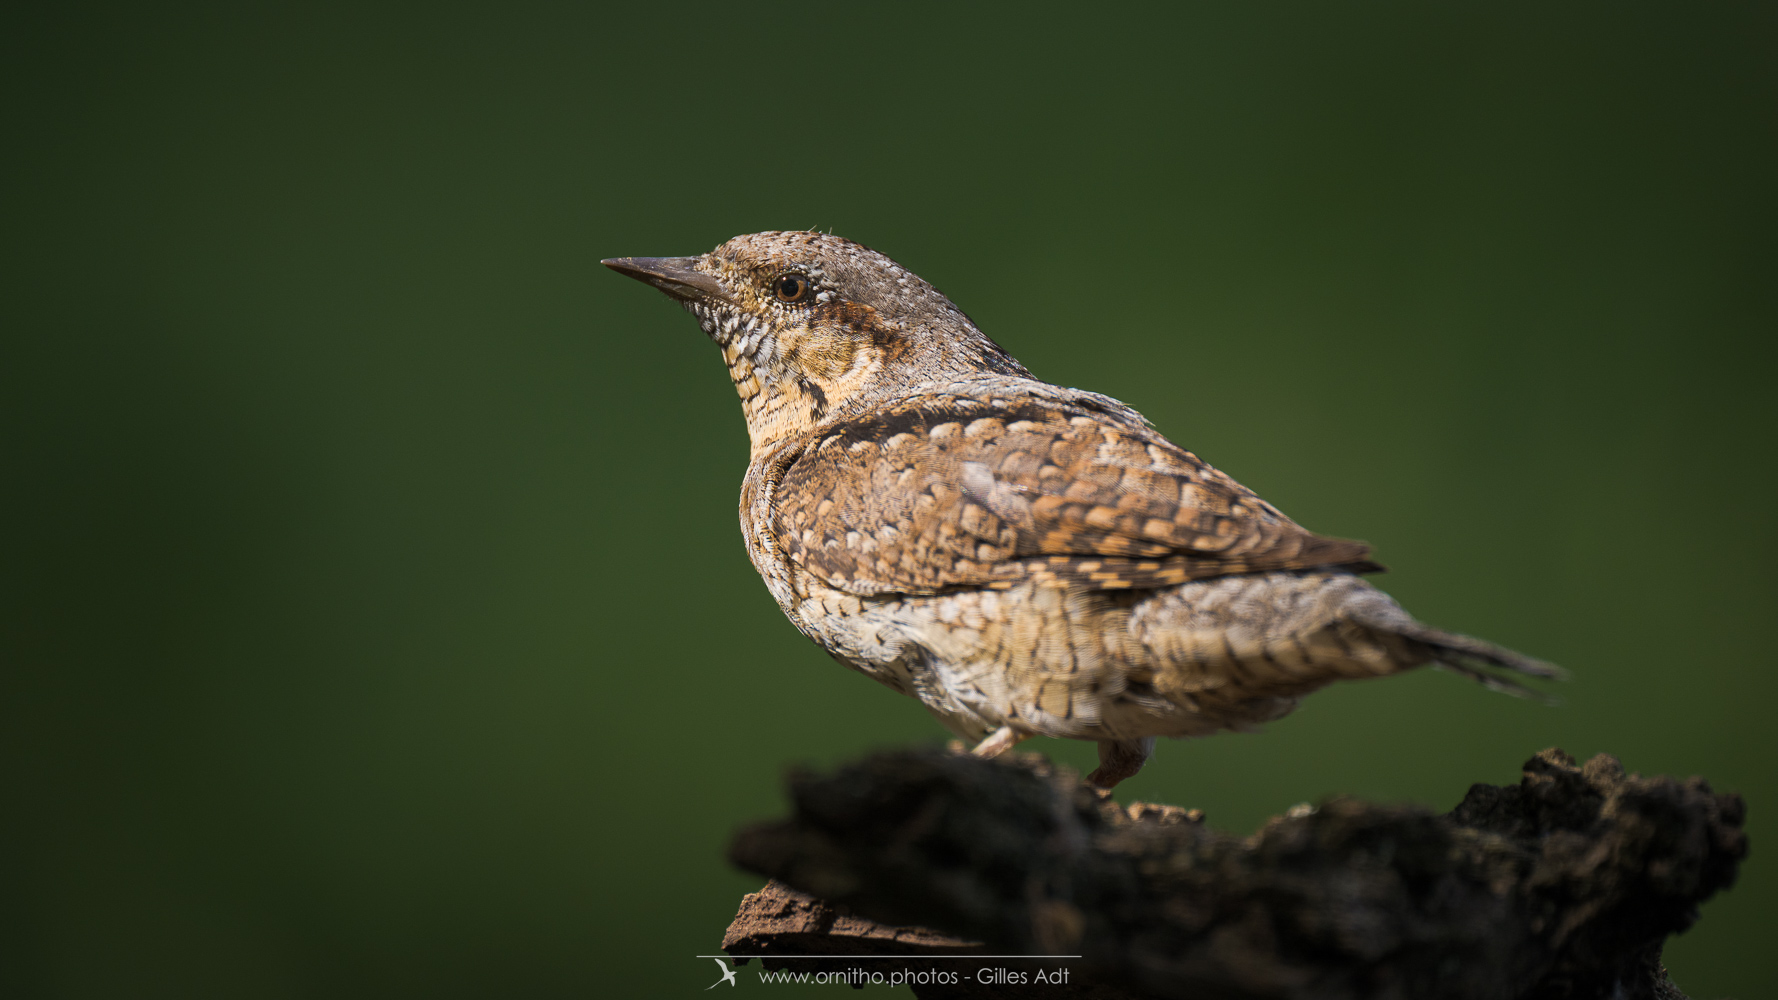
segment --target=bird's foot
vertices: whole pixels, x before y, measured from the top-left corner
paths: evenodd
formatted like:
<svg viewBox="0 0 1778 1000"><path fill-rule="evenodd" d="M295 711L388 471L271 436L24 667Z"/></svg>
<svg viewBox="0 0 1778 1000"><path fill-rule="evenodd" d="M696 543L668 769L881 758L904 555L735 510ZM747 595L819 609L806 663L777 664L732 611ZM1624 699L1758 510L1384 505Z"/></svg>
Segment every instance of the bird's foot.
<svg viewBox="0 0 1778 1000"><path fill-rule="evenodd" d="M1099 788L1109 790L1121 781L1138 773L1152 754L1155 740L1151 737L1142 739L1098 742L1100 766L1087 776L1087 782Z"/></svg>
<svg viewBox="0 0 1778 1000"><path fill-rule="evenodd" d="M1034 734L1018 731L1009 725L1001 727L984 739L970 751L974 756L991 759L997 757L1019 743L1030 738Z"/></svg>

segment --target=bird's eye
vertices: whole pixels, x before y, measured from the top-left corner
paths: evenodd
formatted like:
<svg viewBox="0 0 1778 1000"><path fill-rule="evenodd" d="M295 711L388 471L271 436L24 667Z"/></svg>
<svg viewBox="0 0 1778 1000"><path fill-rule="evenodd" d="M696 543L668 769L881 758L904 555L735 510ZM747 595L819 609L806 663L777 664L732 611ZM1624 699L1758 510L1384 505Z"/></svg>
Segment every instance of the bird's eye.
<svg viewBox="0 0 1778 1000"><path fill-rule="evenodd" d="M809 297L812 289L812 284L809 278L801 274L791 273L780 276L774 283L775 296L782 302L795 303L803 301Z"/></svg>

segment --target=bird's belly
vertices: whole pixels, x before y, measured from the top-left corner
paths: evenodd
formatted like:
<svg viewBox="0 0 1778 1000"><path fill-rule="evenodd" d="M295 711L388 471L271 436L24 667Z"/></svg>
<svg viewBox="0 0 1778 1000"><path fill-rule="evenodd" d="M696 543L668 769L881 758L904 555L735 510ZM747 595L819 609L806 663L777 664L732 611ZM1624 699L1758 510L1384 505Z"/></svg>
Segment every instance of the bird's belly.
<svg viewBox="0 0 1778 1000"><path fill-rule="evenodd" d="M1099 740L1204 735L1221 730L1247 729L1287 714L1304 694L1365 667L1350 649L1337 648L1328 638L1350 600L1388 600L1361 580L1347 575L1276 573L1210 579L1155 591L1109 592L1029 585L1005 591L975 590L927 596L860 597L814 584L784 607L794 622L830 654L904 694L918 697L951 731L972 739L1005 725L1041 735Z"/></svg>

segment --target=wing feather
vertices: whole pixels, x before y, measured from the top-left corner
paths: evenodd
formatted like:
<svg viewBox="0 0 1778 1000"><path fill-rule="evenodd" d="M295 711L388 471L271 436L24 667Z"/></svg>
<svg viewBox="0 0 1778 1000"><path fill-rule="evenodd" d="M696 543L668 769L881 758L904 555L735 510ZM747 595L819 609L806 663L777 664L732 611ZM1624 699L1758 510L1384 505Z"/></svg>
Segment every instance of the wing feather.
<svg viewBox="0 0 1778 1000"><path fill-rule="evenodd" d="M786 556L837 589L859 594L932 593L959 586L1011 587L1027 579L1099 589L1152 588L1232 573L1335 566L1374 572L1365 543L1323 537L1307 531L1242 486L1149 428L1059 401L928 397L822 430L805 443L775 488L775 537Z"/></svg>

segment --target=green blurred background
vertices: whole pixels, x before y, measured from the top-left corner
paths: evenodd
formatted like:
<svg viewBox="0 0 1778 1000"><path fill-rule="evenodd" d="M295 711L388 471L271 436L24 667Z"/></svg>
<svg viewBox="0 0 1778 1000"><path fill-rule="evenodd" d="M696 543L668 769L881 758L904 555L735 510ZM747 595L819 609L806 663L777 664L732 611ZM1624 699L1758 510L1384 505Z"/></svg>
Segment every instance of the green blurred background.
<svg viewBox="0 0 1778 1000"><path fill-rule="evenodd" d="M1737 886L1668 950L1675 978L1697 998L1778 992L1769 946L1778 889L1762 835L1778 797L1773 728L1774 263L1778 10L1769 4L1277 5L1006 8L680 5L34 7L4 14L5 132L3 702L7 995L22 997L556 997L678 994L708 985L711 952L751 878L721 860L733 827L783 812L782 769L945 736L919 706L835 665L785 623L745 558L734 516L747 439L718 354L669 300L596 265L602 256L698 253L740 232L820 226L879 248L938 285L1042 378L1114 394L1315 530L1375 542L1391 592L1420 617L1563 663L1577 674L1554 711L1432 673L1326 691L1265 733L1170 744L1120 795L1198 806L1229 830L1336 791L1449 808L1473 781L1509 782L1537 748L1616 752L1632 770L1704 776L1749 798L1755 852ZM1092 748L1039 741L1037 749L1085 765Z"/></svg>

